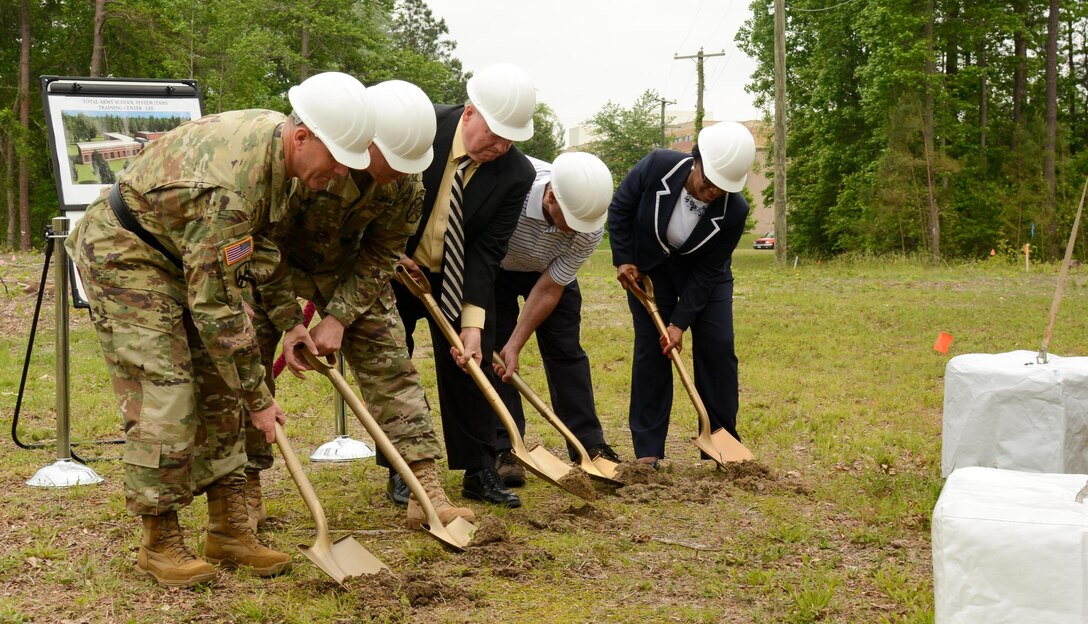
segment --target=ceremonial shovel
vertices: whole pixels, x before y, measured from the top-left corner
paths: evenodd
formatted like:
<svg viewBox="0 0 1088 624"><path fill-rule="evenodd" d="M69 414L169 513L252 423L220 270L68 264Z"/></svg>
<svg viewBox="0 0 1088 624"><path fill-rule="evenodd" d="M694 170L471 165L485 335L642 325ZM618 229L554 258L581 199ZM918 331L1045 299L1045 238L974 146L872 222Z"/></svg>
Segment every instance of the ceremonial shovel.
<svg viewBox="0 0 1088 624"><path fill-rule="evenodd" d="M389 568L349 535L334 541L330 539L328 526L325 514L308 479L281 426L275 423L275 437L289 472L300 492L316 524L317 538L313 546L298 545L299 549L319 568L341 584L348 577L374 574Z"/></svg>
<svg viewBox="0 0 1088 624"><path fill-rule="evenodd" d="M722 427L712 433L708 414L704 404L684 366L677 350L673 349L668 353L698 414L699 420L699 435L691 439L692 443L717 463L725 467L728 462L752 460L753 455L743 444ZM645 291L636 285L632 286L631 291L647 310L661 335L667 336L667 330L656 304L652 282L648 276L642 275Z"/></svg>
<svg viewBox="0 0 1088 624"><path fill-rule="evenodd" d="M521 465L544 480L577 496L585 497L574 489L566 487L560 480L571 473L572 468L549 451L538 444L531 449L527 449L514 421L504 404L476 361L470 358L466 366L470 375L498 416L507 431L511 442L513 455ZM464 346L449 320L444 315L430 291L429 283L420 284L401 265L396 268L396 278L421 300L449 343L463 353ZM445 357L446 353L438 356Z"/></svg>

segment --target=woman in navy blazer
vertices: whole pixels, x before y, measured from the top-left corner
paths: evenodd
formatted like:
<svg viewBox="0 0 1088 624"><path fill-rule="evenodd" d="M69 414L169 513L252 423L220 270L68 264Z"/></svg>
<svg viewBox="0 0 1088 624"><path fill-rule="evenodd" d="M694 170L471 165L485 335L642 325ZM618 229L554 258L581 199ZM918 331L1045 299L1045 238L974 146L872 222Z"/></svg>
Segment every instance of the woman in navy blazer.
<svg viewBox="0 0 1088 624"><path fill-rule="evenodd" d="M629 418L635 454L640 461L654 465L664 454L672 402L673 382L669 351L682 348L684 332L690 329L692 336L695 385L708 410L712 431L723 427L739 440L736 428L738 405L738 363L734 347L731 257L745 228L749 205L740 193L756 153L751 133L740 123L722 122L703 130L691 155L671 150L656 149L634 166L618 187L608 211L609 237L618 280L627 290L645 274L653 280L656 302L667 328L668 337L662 337L642 304L629 292L628 303L633 319L635 336Z"/></svg>

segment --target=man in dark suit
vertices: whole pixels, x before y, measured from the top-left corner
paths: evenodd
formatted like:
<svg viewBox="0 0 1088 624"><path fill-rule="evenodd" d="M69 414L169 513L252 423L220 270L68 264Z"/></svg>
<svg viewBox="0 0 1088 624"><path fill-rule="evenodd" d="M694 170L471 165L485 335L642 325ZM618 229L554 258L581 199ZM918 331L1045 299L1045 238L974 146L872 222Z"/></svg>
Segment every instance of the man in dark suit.
<svg viewBox="0 0 1088 624"><path fill-rule="evenodd" d="M618 281L628 290L646 274L653 280L656 303L667 326L667 336L660 336L646 309L629 291L627 300L632 314L635 338L629 420L635 454L640 462L655 465L664 455L672 401L672 373L668 352L681 349L685 330L691 329L696 388L707 408L712 430L724 428L735 437L738 406L738 363L734 347L731 258L743 232L749 207L741 193L756 153L753 137L743 125L735 122L724 122L702 129L692 156L671 150L654 150L631 169L615 193L608 214L610 241Z"/></svg>
<svg viewBox="0 0 1088 624"><path fill-rule="evenodd" d="M436 106L437 125L433 162L422 175L426 193L419 230L408 241L402 264L415 278L428 280L447 318L459 329L464 352L454 350L421 304L405 287L394 283L398 311L405 324L409 353L413 347L412 333L419 318L429 319L449 469L465 471L463 496L507 507L519 507L520 499L503 484L495 469L495 414L469 375L462 370L470 357L480 364L491 359L495 341L494 308L494 280L521 212L522 203L535 178L535 169L512 143L525 140L533 135L532 115L536 105L534 88L525 73L511 64L497 64L480 71L468 81L469 103L462 106ZM391 475L387 491L395 503L407 495L398 475Z"/></svg>

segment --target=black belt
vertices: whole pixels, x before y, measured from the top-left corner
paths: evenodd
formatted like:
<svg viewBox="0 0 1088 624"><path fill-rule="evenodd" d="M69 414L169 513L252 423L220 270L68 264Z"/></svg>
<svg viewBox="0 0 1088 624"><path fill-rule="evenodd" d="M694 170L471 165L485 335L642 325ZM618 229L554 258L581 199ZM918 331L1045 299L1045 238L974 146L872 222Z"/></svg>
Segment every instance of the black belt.
<svg viewBox="0 0 1088 624"><path fill-rule="evenodd" d="M145 243L162 254L180 270L183 262L176 256L165 248L162 243L145 229L134 217L121 195L118 183L114 183L110 190L108 202L113 212L122 226L127 230L135 234Z"/></svg>

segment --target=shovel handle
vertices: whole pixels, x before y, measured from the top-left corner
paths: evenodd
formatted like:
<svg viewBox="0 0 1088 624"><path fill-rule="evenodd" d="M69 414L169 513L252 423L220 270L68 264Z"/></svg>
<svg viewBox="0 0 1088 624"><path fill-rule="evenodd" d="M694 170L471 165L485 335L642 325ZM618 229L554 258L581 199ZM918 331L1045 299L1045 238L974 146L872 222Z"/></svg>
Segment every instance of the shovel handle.
<svg viewBox="0 0 1088 624"><path fill-rule="evenodd" d="M499 418L507 432L516 455L526 458L529 456L522 437L512 417L496 391L474 359L469 358L466 364L468 372ZM458 333L439 307L431 292L429 282L425 286L419 283L403 266L398 264L395 269L395 277L414 295L419 298L450 345L464 353L464 346Z"/></svg>
<svg viewBox="0 0 1088 624"><path fill-rule="evenodd" d="M326 517L314 490L307 477L281 425L276 421L275 426L275 440L290 474L315 522L319 542L328 540L328 526Z"/></svg>
<svg viewBox="0 0 1088 624"><path fill-rule="evenodd" d="M709 415L701 398L678 353L673 349L668 353L697 412L699 420L699 435L709 434L710 430ZM630 289L632 293L644 306L651 317L659 333L667 338L667 330L656 303L652 281L648 275L642 275L643 289L634 284Z"/></svg>
<svg viewBox="0 0 1088 624"><path fill-rule="evenodd" d="M589 460L587 451L577 438L561 420L537 394L533 391L519 374L511 371L511 383L542 416L546 421L556 429L579 455L580 459ZM495 352L493 356L499 367L504 369L499 352Z"/></svg>
<svg viewBox="0 0 1088 624"><path fill-rule="evenodd" d="M422 509L433 532L443 526L435 509L422 485L411 469L407 462L395 447L377 422L369 412L362 401L335 367L304 349L300 350L308 364L327 377L375 442L376 445L390 463L395 471L401 476Z"/></svg>

